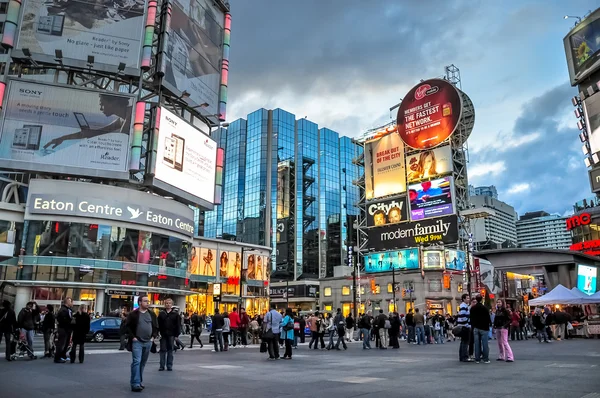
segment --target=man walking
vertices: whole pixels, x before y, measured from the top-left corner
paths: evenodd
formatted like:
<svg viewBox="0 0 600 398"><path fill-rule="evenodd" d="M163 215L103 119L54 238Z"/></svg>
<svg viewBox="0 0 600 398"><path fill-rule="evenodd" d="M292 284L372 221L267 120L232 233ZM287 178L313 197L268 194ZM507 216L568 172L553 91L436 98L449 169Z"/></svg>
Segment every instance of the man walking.
<svg viewBox="0 0 600 398"><path fill-rule="evenodd" d="M423 344L424 345L426 344L425 339L425 328L424 330L425 319L424 315L420 313L418 308L416 308L413 320L415 326L416 340L415 344L419 345Z"/></svg>
<svg viewBox="0 0 600 398"><path fill-rule="evenodd" d="M135 392L140 392L145 388L143 384L143 373L152 345L154 339L158 334L158 324L156 315L149 308L150 302L148 296L142 295L138 299L139 308L129 313L126 324L128 337L128 348L132 353L132 358L130 382L131 390Z"/></svg>
<svg viewBox="0 0 600 398"><path fill-rule="evenodd" d="M223 332L223 328L225 324L224 317L220 313L218 308L215 309L215 314L212 319L212 323L211 326L213 334L214 348L213 352L223 351L224 347Z"/></svg>
<svg viewBox="0 0 600 398"><path fill-rule="evenodd" d="M84 363L84 345L87 335L90 330L90 317L87 313L87 308L85 305L81 305L77 313L73 317L75 321L73 329L73 340L72 348L70 354L70 362L73 363L75 362L76 354L76 348L79 344L79 363Z"/></svg>
<svg viewBox="0 0 600 398"><path fill-rule="evenodd" d="M342 313L340 308L338 308L336 315L334 319L334 324L337 329L338 336L338 340L335 346L336 350L340 350L340 342L342 343L344 350L347 350L347 346L344 338L345 336L346 322L345 318Z"/></svg>
<svg viewBox="0 0 600 398"><path fill-rule="evenodd" d="M34 335L35 323L33 308L34 302L28 302L24 308L20 312L18 316L18 324L21 332L25 334L28 346L31 349L31 353L33 353L33 339ZM29 354L31 359L37 359L33 354Z"/></svg>
<svg viewBox="0 0 600 398"><path fill-rule="evenodd" d="M391 324L388 316L384 314L383 309L380 309L380 313L377 319L377 323L379 327L379 338L380 344L379 349L387 349L389 344L388 337L388 330L391 329Z"/></svg>
<svg viewBox="0 0 600 398"><path fill-rule="evenodd" d="M371 349L370 341L371 319L371 312L370 310L361 318L360 325L361 333L363 336L363 349Z"/></svg>
<svg viewBox="0 0 600 398"><path fill-rule="evenodd" d="M264 334L273 337L267 337L268 351L270 360L276 360L280 358L279 351L279 345L280 325L282 321L283 317L276 309L276 304L271 302L271 309L266 315L264 319Z"/></svg>
<svg viewBox="0 0 600 398"><path fill-rule="evenodd" d="M470 300L468 294L463 294L461 297L462 301L459 307L459 311L457 317L457 325L462 326L461 336L460 334L461 341L459 349L459 360L462 362L471 362L468 351L469 349L469 338L471 329L469 324L470 320L470 309L469 304Z"/></svg>
<svg viewBox="0 0 600 398"><path fill-rule="evenodd" d="M181 323L179 314L173 310L173 301L170 297L165 300L165 309L161 311L158 317L158 325L161 337L160 338L160 358L159 371L165 371L165 361L167 371L172 371L173 363L173 354L175 337L179 336L181 332Z"/></svg>
<svg viewBox="0 0 600 398"><path fill-rule="evenodd" d="M470 321L473 329L475 362L479 364L481 360L486 364L490 364L489 357L489 350L488 339L491 320L489 310L482 303L482 295L476 295L476 303L470 310Z"/></svg>
<svg viewBox="0 0 600 398"><path fill-rule="evenodd" d="M4 336L6 346L5 351L5 358L7 361L11 361L11 338L13 333L17 329L18 325L15 312L11 309L11 305L9 301L5 300L2 305L2 310L0 310L0 344Z"/></svg>
<svg viewBox="0 0 600 398"><path fill-rule="evenodd" d="M240 318L236 307L234 307L231 313L229 313L230 326L230 330L232 339L232 344L235 349L237 346L237 342L239 330Z"/></svg>
<svg viewBox="0 0 600 398"><path fill-rule="evenodd" d="M248 328L250 323L250 319L245 310L245 308L240 308L241 316L240 314L239 327L239 332L241 336L241 346L243 347L247 347L248 343L247 338L248 332Z"/></svg>
<svg viewBox="0 0 600 398"><path fill-rule="evenodd" d="M66 363L66 353L71 336L72 330L72 299L68 296L64 301L57 315L58 333L58 340L54 360L55 363Z"/></svg>

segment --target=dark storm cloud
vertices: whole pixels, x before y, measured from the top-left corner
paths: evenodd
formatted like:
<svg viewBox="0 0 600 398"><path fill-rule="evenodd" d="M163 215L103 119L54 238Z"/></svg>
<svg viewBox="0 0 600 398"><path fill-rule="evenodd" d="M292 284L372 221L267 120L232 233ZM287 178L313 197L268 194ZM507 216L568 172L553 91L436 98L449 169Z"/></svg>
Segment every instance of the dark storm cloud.
<svg viewBox="0 0 600 398"><path fill-rule="evenodd" d="M527 211L542 210L552 212L565 213L569 205L591 194L581 151L581 144L578 137L579 130L575 127L576 119L572 113L571 97L577 92L567 84L563 84L527 102L515 122L512 134L514 140L528 135L540 134L536 140L511 148L511 138L505 136L508 149L500 150L495 146L481 150L471 156L470 166L475 167L479 165L503 161L506 168L502 173L491 176L489 180L484 176L479 176L472 181L480 185L493 184L498 187L500 199L514 206L520 215ZM519 184L529 184L529 188L519 193L509 193L510 188ZM567 127L564 127L565 116L567 120Z"/></svg>

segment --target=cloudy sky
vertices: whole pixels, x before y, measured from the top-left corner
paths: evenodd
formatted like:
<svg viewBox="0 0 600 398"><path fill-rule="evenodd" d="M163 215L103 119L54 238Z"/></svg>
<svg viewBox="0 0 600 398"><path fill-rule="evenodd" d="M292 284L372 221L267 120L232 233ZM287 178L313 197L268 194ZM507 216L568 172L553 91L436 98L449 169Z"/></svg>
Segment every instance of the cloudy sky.
<svg viewBox="0 0 600 398"><path fill-rule="evenodd" d="M469 178L472 185L496 185L500 199L514 206L519 214L536 210L563 213L571 208L574 202L591 195L570 99L576 92L569 84L563 44L563 38L576 20L563 20L564 15L582 15L598 6L597 0L482 1L336 0L231 0L232 24L228 117L230 122L259 108L281 108L348 136L357 136L370 129L391 121L389 108L398 103L405 93L421 79L443 76L445 65L454 64L460 68L463 90L471 97L476 109L475 128L469 140Z"/></svg>

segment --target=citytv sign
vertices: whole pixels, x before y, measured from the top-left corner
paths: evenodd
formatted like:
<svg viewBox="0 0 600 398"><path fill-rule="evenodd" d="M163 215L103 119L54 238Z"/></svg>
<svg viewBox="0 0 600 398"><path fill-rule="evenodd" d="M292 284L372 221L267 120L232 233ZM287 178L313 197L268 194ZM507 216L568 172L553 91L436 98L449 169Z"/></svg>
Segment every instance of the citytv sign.
<svg viewBox="0 0 600 398"><path fill-rule="evenodd" d="M591 222L591 215L588 213L581 213L583 214L576 215L567 219L566 222L566 228L567 230L571 230L574 228L585 225L589 225Z"/></svg>

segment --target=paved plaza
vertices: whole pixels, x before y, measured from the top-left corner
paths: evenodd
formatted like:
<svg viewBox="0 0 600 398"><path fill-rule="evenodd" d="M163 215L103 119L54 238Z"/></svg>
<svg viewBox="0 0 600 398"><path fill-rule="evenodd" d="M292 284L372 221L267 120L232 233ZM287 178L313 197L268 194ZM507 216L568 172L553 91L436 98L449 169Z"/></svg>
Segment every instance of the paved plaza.
<svg viewBox="0 0 600 398"><path fill-rule="evenodd" d="M549 397L600 398L600 340L574 340L542 344L530 340L511 343L517 360L513 363L496 362L497 350L495 341L491 342L490 364L458 363L458 342L424 346L402 344L400 350L363 350L360 344L350 344L348 351L314 351L303 345L294 351L294 359L290 361L267 361L267 356L258 352L258 347L233 349L228 352L216 354L207 349L185 350L176 354L174 372L158 372L158 354L151 354L145 373L145 392L131 393L129 385L130 354L126 352L109 353L105 350L90 353L83 364L55 364L48 360L8 362L0 360L0 397L7 398L30 396L38 398L67 396L93 398L136 396L155 397L266 397L270 398L303 396L313 398L343 398L364 396L383 397L409 396L414 398L453 397L512 397L545 398Z"/></svg>

